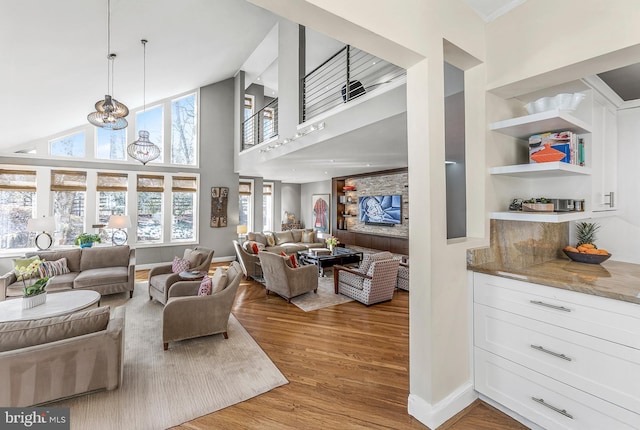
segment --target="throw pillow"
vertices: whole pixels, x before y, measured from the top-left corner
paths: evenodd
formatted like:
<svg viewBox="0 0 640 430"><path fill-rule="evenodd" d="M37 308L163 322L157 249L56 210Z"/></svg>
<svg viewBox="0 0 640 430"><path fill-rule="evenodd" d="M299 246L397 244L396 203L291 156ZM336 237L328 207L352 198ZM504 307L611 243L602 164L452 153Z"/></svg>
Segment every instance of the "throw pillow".
<svg viewBox="0 0 640 430"><path fill-rule="evenodd" d="M274 233L275 241L276 245L280 245L286 243L294 243L293 236L291 232L292 231L284 231L282 232L278 232Z"/></svg>
<svg viewBox="0 0 640 430"><path fill-rule="evenodd" d="M276 245L276 241L273 235L273 233L269 232L267 233L265 233L266 239L266 246L274 246Z"/></svg>
<svg viewBox="0 0 640 430"><path fill-rule="evenodd" d="M259 248L257 244L257 243L254 242L252 245L252 250L254 254L258 254L259 252Z"/></svg>
<svg viewBox="0 0 640 430"><path fill-rule="evenodd" d="M55 261L44 261L39 264L38 268L40 277L51 277L68 273L71 273L67 265L67 259L68 258L64 257Z"/></svg>
<svg viewBox="0 0 640 430"><path fill-rule="evenodd" d="M173 260L172 265L172 272L174 273L178 273L189 270L191 268L191 264L188 260L184 259L182 259L176 256Z"/></svg>
<svg viewBox="0 0 640 430"><path fill-rule="evenodd" d="M205 276L201 282L200 285L198 292L198 296L200 296L211 295L212 291L212 280L209 276L205 275Z"/></svg>
<svg viewBox="0 0 640 430"><path fill-rule="evenodd" d="M227 279L227 274L223 268L218 267L215 272L212 279L212 294L215 294L221 291L226 287Z"/></svg>
<svg viewBox="0 0 640 430"><path fill-rule="evenodd" d="M315 241L315 232L313 231L304 231L302 234L302 243L314 243Z"/></svg>
<svg viewBox="0 0 640 430"><path fill-rule="evenodd" d="M33 277L38 277L38 272L37 268L41 261L39 256L34 256L28 258L14 259L13 262L14 272L17 278L17 281L23 281L23 274L31 264L34 270ZM27 273L24 278L28 279L30 277Z"/></svg>
<svg viewBox="0 0 640 430"><path fill-rule="evenodd" d="M183 259L187 260L190 264L190 269L198 266L203 262L207 255L200 250L185 249Z"/></svg>
<svg viewBox="0 0 640 430"><path fill-rule="evenodd" d="M286 258L286 263L289 267L294 268L294 269L298 267L298 264L297 259L295 254L288 255L283 251L281 251L280 255Z"/></svg>
<svg viewBox="0 0 640 430"><path fill-rule="evenodd" d="M266 234L260 233L256 233L255 232L253 241L254 240L260 244L267 246L268 244L268 238Z"/></svg>

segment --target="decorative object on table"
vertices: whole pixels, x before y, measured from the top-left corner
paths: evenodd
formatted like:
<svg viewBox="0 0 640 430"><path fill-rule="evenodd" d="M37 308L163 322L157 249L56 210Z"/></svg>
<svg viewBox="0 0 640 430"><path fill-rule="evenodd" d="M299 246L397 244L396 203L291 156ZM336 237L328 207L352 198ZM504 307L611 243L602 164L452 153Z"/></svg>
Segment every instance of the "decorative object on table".
<svg viewBox="0 0 640 430"><path fill-rule="evenodd" d="M236 232L238 236L238 240L241 244L245 241L247 233L247 225L238 225L236 228Z"/></svg>
<svg viewBox="0 0 640 430"><path fill-rule="evenodd" d="M47 277L44 277L39 279L29 286L25 286L23 290L23 294L22 309L28 309L44 304L46 301L46 288L51 278Z"/></svg>
<svg viewBox="0 0 640 430"><path fill-rule="evenodd" d="M330 222L330 194L314 194L312 197L312 228L317 231L325 233L329 232Z"/></svg>
<svg viewBox="0 0 640 430"><path fill-rule="evenodd" d="M522 209L523 200L518 198L514 198L509 206L509 210L512 211L521 211Z"/></svg>
<svg viewBox="0 0 640 430"><path fill-rule="evenodd" d="M80 246L81 248L85 248L92 247L94 242L95 243L100 243L101 239L99 235L97 234L82 233L78 236L76 240L76 244Z"/></svg>
<svg viewBox="0 0 640 430"><path fill-rule="evenodd" d="M29 219L27 225L27 231L32 232L39 232L35 238L35 245L40 250L45 250L50 248L53 242L53 239L50 233L51 232L55 231L55 219L51 216L44 216L40 218Z"/></svg>
<svg viewBox="0 0 640 430"><path fill-rule="evenodd" d="M149 132L140 127L138 140L135 141L128 145L127 150L129 156L145 165L149 162L158 158L161 152L159 147L149 140ZM143 48L143 113L146 112L146 46L147 40L143 39L141 41Z"/></svg>
<svg viewBox="0 0 640 430"><path fill-rule="evenodd" d="M325 242L328 246L330 251L333 252L334 248L340 243L338 239L336 237L332 236L331 236L327 238L326 237Z"/></svg>
<svg viewBox="0 0 640 430"><path fill-rule="evenodd" d="M570 164L584 166L585 164L585 155L584 140L571 131L554 132L549 132L533 135L529 137L529 163L540 163L558 161ZM565 154L561 157L559 153Z"/></svg>
<svg viewBox="0 0 640 430"><path fill-rule="evenodd" d="M98 101L95 105L96 112L89 114L87 118L90 123L97 127L109 130L120 130L126 128L128 123L125 118L129 113L127 106L119 102L108 93L113 93L113 64L117 54L112 53L110 43L111 15L110 0L106 1L108 6L107 21L107 56L108 60L107 87L107 94L103 100Z"/></svg>
<svg viewBox="0 0 640 430"><path fill-rule="evenodd" d="M111 215L108 222L107 227L108 228L112 229L112 244L115 246L122 246L127 242L128 238L128 233L123 229L131 228L132 224L129 216L125 215Z"/></svg>
<svg viewBox="0 0 640 430"><path fill-rule="evenodd" d="M533 198L528 200L524 200L522 203L522 210L532 212L554 212L554 204L550 202L550 199L544 198Z"/></svg>
<svg viewBox="0 0 640 430"><path fill-rule="evenodd" d="M227 207L229 188L227 187L211 187L211 216L210 227L214 228L227 226Z"/></svg>
<svg viewBox="0 0 640 430"><path fill-rule="evenodd" d="M534 153L530 156L531 163L540 163L560 161L566 156L564 152L551 148L551 144L544 144L543 149L538 151Z"/></svg>
<svg viewBox="0 0 640 430"><path fill-rule="evenodd" d="M577 243L576 247L566 246L563 251L571 260L591 264L600 264L612 256L606 249L598 249L595 243L597 230L601 227L596 223L580 222L576 224L577 239Z"/></svg>

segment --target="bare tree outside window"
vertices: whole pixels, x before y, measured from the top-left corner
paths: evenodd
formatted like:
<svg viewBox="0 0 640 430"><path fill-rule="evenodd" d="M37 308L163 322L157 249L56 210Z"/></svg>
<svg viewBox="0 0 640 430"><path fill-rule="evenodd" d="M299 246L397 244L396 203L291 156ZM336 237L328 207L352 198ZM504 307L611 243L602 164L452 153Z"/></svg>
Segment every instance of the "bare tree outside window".
<svg viewBox="0 0 640 430"><path fill-rule="evenodd" d="M196 94L191 95L172 101L171 107L172 125L171 164L196 165L197 132L196 134Z"/></svg>
<svg viewBox="0 0 640 430"><path fill-rule="evenodd" d="M54 156L81 157L85 157L85 132L81 132L58 139L50 141L50 154Z"/></svg>
<svg viewBox="0 0 640 430"><path fill-rule="evenodd" d="M31 246L29 232L26 231L28 221L35 216L35 209L34 205L36 193L32 191L6 191L4 190L0 192L0 249L25 248Z"/></svg>
<svg viewBox="0 0 640 430"><path fill-rule="evenodd" d="M60 245L73 245L78 235L85 231L85 191L54 191L53 196L54 215L56 221L57 231L61 233Z"/></svg>

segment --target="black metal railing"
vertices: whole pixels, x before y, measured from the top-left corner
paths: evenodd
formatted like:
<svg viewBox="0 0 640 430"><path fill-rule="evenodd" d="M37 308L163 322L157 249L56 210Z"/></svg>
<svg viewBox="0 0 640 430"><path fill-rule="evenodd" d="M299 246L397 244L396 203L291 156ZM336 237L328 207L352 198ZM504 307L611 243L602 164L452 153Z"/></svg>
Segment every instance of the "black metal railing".
<svg viewBox="0 0 640 430"><path fill-rule="evenodd" d="M244 121L242 129L242 150L245 150L263 142L277 135L278 135L278 99L276 98L249 118Z"/></svg>
<svg viewBox="0 0 640 430"><path fill-rule="evenodd" d="M305 76L303 80L303 106L302 118L303 122L344 103L348 102L391 82L406 74L406 70L352 46L347 45Z"/></svg>

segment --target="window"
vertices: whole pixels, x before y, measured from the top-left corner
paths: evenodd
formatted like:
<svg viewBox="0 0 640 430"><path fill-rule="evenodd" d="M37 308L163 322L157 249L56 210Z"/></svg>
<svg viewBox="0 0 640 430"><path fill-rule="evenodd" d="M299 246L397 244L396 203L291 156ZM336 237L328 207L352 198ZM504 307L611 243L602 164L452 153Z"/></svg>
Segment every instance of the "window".
<svg viewBox="0 0 640 430"><path fill-rule="evenodd" d="M273 217L273 183L264 183L263 186L263 231L270 231L274 230Z"/></svg>
<svg viewBox="0 0 640 430"><path fill-rule="evenodd" d="M195 240L195 231L194 214L196 211L196 204L197 182L195 177L179 177L177 176L172 178L172 217L171 221L172 229L172 240Z"/></svg>
<svg viewBox="0 0 640 430"><path fill-rule="evenodd" d="M30 219L35 217L36 179L36 171L6 170L2 169L0 172L0 249L21 248L25 248L31 246L29 234L27 231L27 224Z"/></svg>
<svg viewBox="0 0 640 430"><path fill-rule="evenodd" d="M145 130L149 132L149 140L160 148L160 156L155 160L150 163L163 162L163 115L163 108L161 105L136 114L136 139L138 138L140 130Z"/></svg>
<svg viewBox="0 0 640 430"><path fill-rule="evenodd" d="M254 100L255 100L254 96L250 95L245 95L244 100L244 120L246 120L250 118L254 113Z"/></svg>
<svg viewBox="0 0 640 430"><path fill-rule="evenodd" d="M73 245L77 236L85 231L85 214L86 180L87 176L86 172L78 171L60 171L52 170L51 175L51 190L53 193L53 212L56 222L57 230L61 235L59 243L62 245Z"/></svg>
<svg viewBox="0 0 640 430"><path fill-rule="evenodd" d="M97 172L97 198L98 224L107 224L111 215L126 215L126 208L128 176L126 173L109 173ZM99 233L103 242L109 242L111 239L110 233L102 228Z"/></svg>
<svg viewBox="0 0 640 430"><path fill-rule="evenodd" d="M265 107L263 113L263 140L267 140L277 134L274 118L275 116L275 108Z"/></svg>
<svg viewBox="0 0 640 430"><path fill-rule="evenodd" d="M192 94L172 101L171 108L171 128L172 132L171 155L171 164L196 165L197 135L196 122L197 115L196 106L196 94Z"/></svg>
<svg viewBox="0 0 640 430"><path fill-rule="evenodd" d="M118 130L107 130L96 126L96 158L114 160L126 160L126 129Z"/></svg>
<svg viewBox="0 0 640 430"><path fill-rule="evenodd" d="M78 157L82 158L85 157L85 132L83 131L78 133L63 137L49 142L50 155L57 156L74 157Z"/></svg>
<svg viewBox="0 0 640 430"><path fill-rule="evenodd" d="M138 201L137 238L137 242L161 242L163 237L162 230L163 208L164 176L154 175L137 175L137 182Z"/></svg>
<svg viewBox="0 0 640 430"><path fill-rule="evenodd" d="M252 191L253 180L241 180L239 184L239 225L247 225L248 231L253 231L252 218Z"/></svg>

